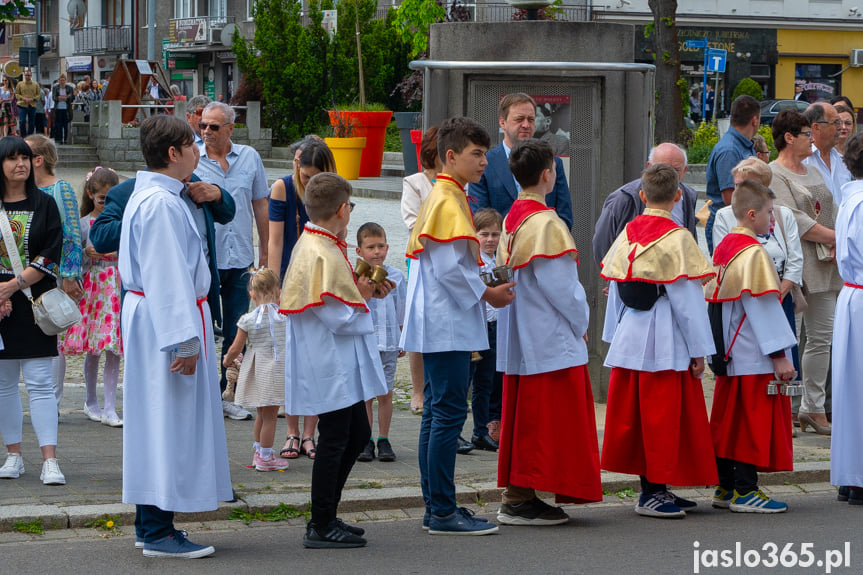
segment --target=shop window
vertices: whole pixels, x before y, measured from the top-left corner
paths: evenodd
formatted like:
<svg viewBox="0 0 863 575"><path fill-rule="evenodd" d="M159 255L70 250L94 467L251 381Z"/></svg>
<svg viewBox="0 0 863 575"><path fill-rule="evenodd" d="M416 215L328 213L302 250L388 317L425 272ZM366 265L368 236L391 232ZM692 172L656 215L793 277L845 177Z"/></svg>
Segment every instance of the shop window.
<svg viewBox="0 0 863 575"><path fill-rule="evenodd" d="M841 76L842 66L838 64L821 64L799 63L796 65L795 92L797 92L796 87L802 88L802 94L798 99L802 99L808 102L815 102L819 100L828 100L841 93Z"/></svg>

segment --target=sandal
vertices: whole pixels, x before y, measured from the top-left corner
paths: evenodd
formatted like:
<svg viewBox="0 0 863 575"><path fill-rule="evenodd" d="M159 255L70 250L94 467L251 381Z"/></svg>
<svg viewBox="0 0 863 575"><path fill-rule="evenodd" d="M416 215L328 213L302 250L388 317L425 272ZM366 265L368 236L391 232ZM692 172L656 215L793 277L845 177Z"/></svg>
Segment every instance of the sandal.
<svg viewBox="0 0 863 575"><path fill-rule="evenodd" d="M293 447L294 441L299 442L300 438L297 436L288 436L286 441L288 446L282 449L279 453L280 456L286 459L294 459L298 458L300 454L299 450L295 447Z"/></svg>
<svg viewBox="0 0 863 575"><path fill-rule="evenodd" d="M307 455L310 459L314 460L316 456L316 445L314 440L311 436L306 438L302 439L300 453ZM311 442L312 447L310 449L306 449L304 446L306 442Z"/></svg>

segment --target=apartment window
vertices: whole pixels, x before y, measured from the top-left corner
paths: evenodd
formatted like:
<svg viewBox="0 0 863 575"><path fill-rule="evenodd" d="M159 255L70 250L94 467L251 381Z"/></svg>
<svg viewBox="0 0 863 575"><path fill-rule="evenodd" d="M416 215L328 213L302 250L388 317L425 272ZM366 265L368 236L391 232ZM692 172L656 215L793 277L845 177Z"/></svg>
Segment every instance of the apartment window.
<svg viewBox="0 0 863 575"><path fill-rule="evenodd" d="M195 17L195 8L193 0L175 0L175 18L190 18Z"/></svg>
<svg viewBox="0 0 863 575"><path fill-rule="evenodd" d="M256 2L256 0L247 0L247 20L252 20L254 17L254 9Z"/></svg>
<svg viewBox="0 0 863 575"><path fill-rule="evenodd" d="M219 21L225 22L227 18L227 4L226 0L209 0L209 19Z"/></svg>

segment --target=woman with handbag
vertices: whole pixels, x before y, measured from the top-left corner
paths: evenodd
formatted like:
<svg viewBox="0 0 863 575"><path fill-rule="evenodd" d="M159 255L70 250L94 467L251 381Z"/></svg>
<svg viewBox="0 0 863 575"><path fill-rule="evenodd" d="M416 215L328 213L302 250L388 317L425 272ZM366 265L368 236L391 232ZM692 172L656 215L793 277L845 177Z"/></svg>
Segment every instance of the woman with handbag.
<svg viewBox="0 0 863 575"><path fill-rule="evenodd" d="M63 234L59 211L53 199L36 187L32 166L33 152L22 138L7 137L0 140L0 160L3 166L0 181L0 229L3 239L0 255L0 304L11 300L12 314L0 321L0 336L5 347L0 353L0 432L8 452L5 463L0 469L0 478L15 479L25 472L21 448L23 420L23 410L17 385L22 375L29 397L30 417L42 451L43 464L40 479L47 485L61 485L66 483L56 458L58 411L53 389L52 358L57 355L57 335L48 335L35 323L33 308L27 297L37 298L55 288Z"/></svg>
<svg viewBox="0 0 863 575"><path fill-rule="evenodd" d="M801 359L801 367L804 390L798 418L802 431L811 426L818 434L829 435L832 429L824 411L832 341L834 309L842 282L833 259L835 251L835 207L831 193L818 170L804 165L802 161L812 153L811 124L805 116L795 110L784 110L775 117L772 129L774 140L779 156L770 166L773 173L771 188L776 193L776 204L791 208L796 221L803 251L803 283L808 307L802 314L802 327L805 331L806 340Z"/></svg>

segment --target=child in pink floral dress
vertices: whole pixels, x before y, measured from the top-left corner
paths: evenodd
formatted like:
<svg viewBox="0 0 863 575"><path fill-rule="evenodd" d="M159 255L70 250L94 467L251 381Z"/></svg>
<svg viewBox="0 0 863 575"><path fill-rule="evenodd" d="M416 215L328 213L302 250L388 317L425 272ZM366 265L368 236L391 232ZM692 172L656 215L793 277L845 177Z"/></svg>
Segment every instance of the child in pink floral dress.
<svg viewBox="0 0 863 575"><path fill-rule="evenodd" d="M98 167L87 175L81 206L82 217L80 221L84 250L83 266L83 298L78 305L83 317L81 322L67 330L60 353L77 355L86 354L84 362L84 375L86 390L84 412L90 419L112 427L122 427L123 422L116 412L116 396L122 347L120 325L121 294L116 252L107 254L97 253L89 241L89 232L91 224L104 208L106 195L109 189L120 182L114 170ZM104 408L100 410L96 394L100 355L104 352L106 357L104 372Z"/></svg>

